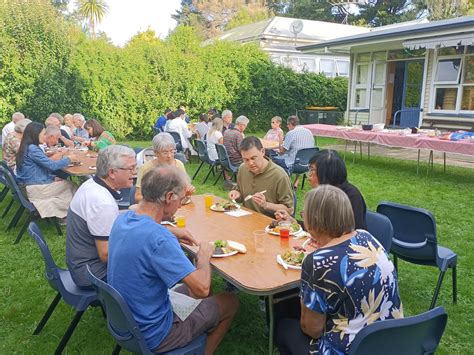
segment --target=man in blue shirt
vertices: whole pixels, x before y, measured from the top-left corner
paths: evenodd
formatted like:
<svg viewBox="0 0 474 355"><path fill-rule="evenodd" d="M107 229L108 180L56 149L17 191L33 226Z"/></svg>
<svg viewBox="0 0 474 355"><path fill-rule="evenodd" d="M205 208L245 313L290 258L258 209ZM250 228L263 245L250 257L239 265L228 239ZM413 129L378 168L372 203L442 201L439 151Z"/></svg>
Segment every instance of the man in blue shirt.
<svg viewBox="0 0 474 355"><path fill-rule="evenodd" d="M162 220L170 220L185 199L185 189L189 179L184 172L173 166L166 166L155 167L145 174L142 181L141 190L143 197L135 211L130 211L119 216L112 227L109 240L108 269L108 282L121 293L128 305L139 327L150 350L161 353L184 346L202 334L207 333L206 355L213 353L228 330L238 307L238 299L234 294L224 293L209 297L211 282L211 270L209 262L213 251L209 243L201 244L197 253L196 268L187 258L181 248L179 242L191 245L198 244L189 233L183 233L176 237L165 227L160 224ZM179 282L184 282L183 286L178 287L175 291L200 299L200 303L184 320L174 313L168 291Z"/></svg>
<svg viewBox="0 0 474 355"><path fill-rule="evenodd" d="M158 118L154 126L154 128L162 132L164 131L164 128L166 124L167 119L167 115L171 112L171 109L167 108L169 109L166 109L163 115Z"/></svg>

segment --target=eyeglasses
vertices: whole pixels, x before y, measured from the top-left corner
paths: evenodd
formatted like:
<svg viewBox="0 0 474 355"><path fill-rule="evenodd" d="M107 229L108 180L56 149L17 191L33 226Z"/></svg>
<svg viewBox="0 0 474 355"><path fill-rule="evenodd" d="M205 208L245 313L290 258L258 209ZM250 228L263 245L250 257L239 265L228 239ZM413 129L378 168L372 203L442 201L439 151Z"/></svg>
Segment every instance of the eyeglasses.
<svg viewBox="0 0 474 355"><path fill-rule="evenodd" d="M138 170L136 165L133 166L128 168L121 167L117 169L122 170L127 170L132 173L137 172L137 170Z"/></svg>
<svg viewBox="0 0 474 355"><path fill-rule="evenodd" d="M184 195L185 196L179 196L178 194L174 193L174 194L178 196L178 199L176 200L179 200L181 205L184 205L187 200L188 200L188 196Z"/></svg>
<svg viewBox="0 0 474 355"><path fill-rule="evenodd" d="M163 151L159 151L158 153L163 156L174 156L177 151L176 149L171 149L173 150Z"/></svg>

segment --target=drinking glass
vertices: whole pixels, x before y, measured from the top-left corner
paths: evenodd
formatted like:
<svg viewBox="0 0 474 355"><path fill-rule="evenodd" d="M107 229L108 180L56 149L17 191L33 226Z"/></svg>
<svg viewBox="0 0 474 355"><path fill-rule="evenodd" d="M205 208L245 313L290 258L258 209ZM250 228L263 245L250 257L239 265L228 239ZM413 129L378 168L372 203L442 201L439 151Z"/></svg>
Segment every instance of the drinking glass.
<svg viewBox="0 0 474 355"><path fill-rule="evenodd" d="M213 198L211 194L206 194L204 197L205 206L206 208L210 208L212 206L213 202Z"/></svg>
<svg viewBox="0 0 474 355"><path fill-rule="evenodd" d="M267 235L267 233L263 230L257 230L253 232L254 239L255 249L257 253L263 253L265 252L264 245Z"/></svg>
<svg viewBox="0 0 474 355"><path fill-rule="evenodd" d="M177 216L176 217L176 226L180 228L184 228L186 224L186 221L185 216L181 215Z"/></svg>
<svg viewBox="0 0 474 355"><path fill-rule="evenodd" d="M289 238L290 233L291 223L287 221L281 221L283 222L279 222L280 231L279 229L280 238L287 239Z"/></svg>

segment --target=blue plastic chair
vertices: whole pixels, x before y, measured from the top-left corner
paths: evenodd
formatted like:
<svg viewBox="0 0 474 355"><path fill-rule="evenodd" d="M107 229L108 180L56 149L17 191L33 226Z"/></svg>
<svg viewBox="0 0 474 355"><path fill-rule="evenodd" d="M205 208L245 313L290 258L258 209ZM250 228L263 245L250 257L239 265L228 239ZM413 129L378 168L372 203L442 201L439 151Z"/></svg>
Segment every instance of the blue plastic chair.
<svg viewBox="0 0 474 355"><path fill-rule="evenodd" d="M431 302L430 309L435 307L441 285L445 274L448 268L452 268L453 288L453 303L457 303L457 277L456 272L457 258L457 254L447 248L438 245L436 235L436 224L434 216L428 211L424 209L384 201L379 204L376 211L383 214L389 218L393 226L394 234L392 241L391 251L394 256L394 264L397 269L397 258L417 264L439 267L440 272L434 294Z"/></svg>
<svg viewBox="0 0 474 355"><path fill-rule="evenodd" d="M225 170L232 172L231 179L232 180L236 175L239 169L239 166L236 166L231 163L226 149L224 145L220 144L215 144L216 149L218 156L218 164L220 164L222 168L221 172L220 173L217 177L214 183L214 186L222 175L223 176Z"/></svg>
<svg viewBox="0 0 474 355"><path fill-rule="evenodd" d="M129 200L129 205L131 205L136 204L135 197L136 189L136 185L132 185L131 189L130 187Z"/></svg>
<svg viewBox="0 0 474 355"><path fill-rule="evenodd" d="M65 302L76 310L76 314L70 324L56 349L55 354L61 354L73 332L85 311L91 303L97 300L97 295L95 291L81 288L76 285L71 276L69 271L58 267L54 261L47 245L43 238L40 230L36 223L32 222L28 226L28 231L31 236L36 242L40 249L44 259L45 265L45 277L51 287L58 292L33 333L34 335L38 335L46 324L62 297Z"/></svg>
<svg viewBox="0 0 474 355"><path fill-rule="evenodd" d="M398 319L393 319L375 322L365 327L358 332L350 346L348 355L363 355L367 354L376 355L396 355L403 354L418 355L434 354L445 329L448 317L445 311L441 306L437 308L416 316Z"/></svg>
<svg viewBox="0 0 474 355"><path fill-rule="evenodd" d="M3 185L2 191L0 193L0 202L2 202L4 200L8 193L10 189L9 188L7 182L4 177L3 174L3 166L0 166L0 184Z"/></svg>
<svg viewBox="0 0 474 355"><path fill-rule="evenodd" d="M391 248L393 235L393 227L388 217L380 213L375 212L367 210L366 213L366 219L367 231L379 241L387 252L389 253Z"/></svg>
<svg viewBox="0 0 474 355"><path fill-rule="evenodd" d="M295 160L291 168L287 169L287 172L290 177L293 173L298 175L303 173L303 179L301 189L303 189L306 177L306 174L309 170L309 160L319 151L319 147L312 147L310 148L306 148L298 150L296 155Z"/></svg>
<svg viewBox="0 0 474 355"><path fill-rule="evenodd" d="M194 180L199 172L201 168L204 164L208 164L209 166L209 170L202 184L206 183L206 182L212 172L213 176L214 176L214 168L218 163L219 162L210 160L209 156L208 155L206 143L202 140L197 140L196 138L195 142L199 160L200 160L200 164L198 168L192 178L192 180Z"/></svg>
<svg viewBox="0 0 474 355"><path fill-rule="evenodd" d="M26 197L18 185L15 176L13 172L4 161L1 161L0 164L2 166L4 179L5 179L9 188L12 192L13 200L11 201L17 201L20 205L13 218L7 228L7 232L13 228L16 227L22 216L25 210L29 213L27 219L21 228L15 240L14 244L16 244L20 241L30 222L40 219L39 213L37 211L35 207ZM52 218L54 224L59 235L62 235L61 227L60 227L57 218ZM7 214L9 209L7 208ZM11 207L12 204L8 206Z"/></svg>
<svg viewBox="0 0 474 355"><path fill-rule="evenodd" d="M181 141L181 137L179 133L177 132L171 131L167 131L173 138L174 139L176 144L176 148L177 152L183 153L183 146Z"/></svg>
<svg viewBox="0 0 474 355"><path fill-rule="evenodd" d="M96 290L100 301L105 311L108 329L111 334L117 342L113 354L118 354L122 348L134 353L153 354L148 348L141 332L126 302L118 291L110 285L99 279L92 274L88 265L87 268L89 275L89 279ZM166 355L204 355L207 338L205 333L184 347L161 354Z"/></svg>

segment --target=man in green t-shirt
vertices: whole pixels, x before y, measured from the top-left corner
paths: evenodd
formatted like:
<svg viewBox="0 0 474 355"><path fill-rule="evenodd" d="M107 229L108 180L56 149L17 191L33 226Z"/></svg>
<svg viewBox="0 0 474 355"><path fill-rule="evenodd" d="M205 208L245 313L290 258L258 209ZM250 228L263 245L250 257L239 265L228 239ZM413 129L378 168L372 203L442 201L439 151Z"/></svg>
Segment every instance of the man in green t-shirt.
<svg viewBox="0 0 474 355"><path fill-rule="evenodd" d="M245 138L240 145L240 150L244 163L240 166L237 177L237 188L229 192L229 198L241 201L245 207L246 207L269 216L273 218L276 211L282 209L292 214L294 208L293 193L289 177L283 169L265 157L265 151L259 138L251 136ZM244 198L250 195L251 197L246 202Z"/></svg>

